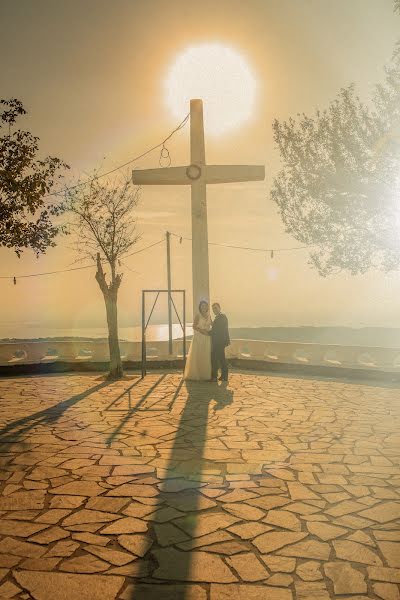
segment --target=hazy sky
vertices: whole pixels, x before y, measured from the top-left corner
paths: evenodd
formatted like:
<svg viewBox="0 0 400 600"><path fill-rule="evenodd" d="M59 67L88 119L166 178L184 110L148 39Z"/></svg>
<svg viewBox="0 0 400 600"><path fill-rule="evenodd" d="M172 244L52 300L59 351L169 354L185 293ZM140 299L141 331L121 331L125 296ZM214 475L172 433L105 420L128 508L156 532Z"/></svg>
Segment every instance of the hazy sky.
<svg viewBox="0 0 400 600"><path fill-rule="evenodd" d="M208 135L206 122L206 152L209 163L266 164L266 182L208 187L209 241L269 248L297 246L297 241L286 235L275 205L269 199L270 184L279 167L279 157L272 140L271 121L325 107L341 87L356 82L361 97L367 98L372 86L383 77L383 65L389 61L400 30L400 18L393 15L393 0L202 0L140 0L0 0L0 96L20 98L30 113L21 124L40 137L41 154L59 156L72 166L72 175L79 176L97 167L106 170L119 165L160 141L178 123L166 105L164 83L169 66L185 48L205 42L219 42L233 48L245 58L257 79L258 87L254 116L239 129L216 138ZM235 325L399 325L400 274L337 275L323 280L307 263L307 251L276 254L273 259L264 254L210 247L210 274L213 299L219 299ZM104 323L102 298L91 270L73 273L19 280L15 287L7 280L0 280L1 309L0 336L4 335L6 324L49 325L66 328ZM167 229L190 238L190 189L185 187L157 188L143 188L138 215L138 229L143 237L137 249L162 238ZM120 323L125 326L140 322L140 289L166 286L165 253L162 245L126 260L133 273L127 269L120 296ZM59 246L37 260L28 251L18 260L10 250L0 249L0 275L19 275L69 267L74 260L66 239L59 238ZM191 243L173 241L173 286L191 288ZM174 165L189 162L188 127L176 135L168 145ZM157 151L135 165L140 168L158 166Z"/></svg>

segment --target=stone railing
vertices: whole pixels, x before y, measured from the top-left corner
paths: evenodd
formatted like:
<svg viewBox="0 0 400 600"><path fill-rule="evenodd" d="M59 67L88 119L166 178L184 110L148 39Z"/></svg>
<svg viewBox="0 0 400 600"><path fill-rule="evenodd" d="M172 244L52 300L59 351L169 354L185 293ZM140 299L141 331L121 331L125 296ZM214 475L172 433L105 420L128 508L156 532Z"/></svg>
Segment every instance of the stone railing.
<svg viewBox="0 0 400 600"><path fill-rule="evenodd" d="M227 357L247 361L261 361L265 363L276 363L296 365L307 365L342 368L371 370L400 373L400 348L348 346L308 343L244 340L234 339L227 350ZM70 363L103 363L109 360L108 345L106 341L33 341L31 342L18 342L0 343L0 366L43 364L59 362ZM174 340L172 356L168 352L168 341L147 342L147 361L164 361L182 359L182 340ZM141 360L141 342L120 342L122 358L124 362L137 362Z"/></svg>

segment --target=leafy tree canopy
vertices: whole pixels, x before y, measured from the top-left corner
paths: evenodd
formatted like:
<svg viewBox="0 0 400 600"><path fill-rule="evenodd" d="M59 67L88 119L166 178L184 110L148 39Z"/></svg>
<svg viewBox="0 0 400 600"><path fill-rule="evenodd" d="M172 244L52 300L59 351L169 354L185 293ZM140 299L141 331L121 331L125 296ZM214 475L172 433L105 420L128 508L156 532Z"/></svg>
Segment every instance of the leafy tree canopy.
<svg viewBox="0 0 400 600"><path fill-rule="evenodd" d="M49 194L61 176L61 171L69 167L58 158L50 157L40 160L36 158L39 138L26 131L15 129L16 120L26 113L21 101L14 99L0 100L0 247L12 248L19 257L25 248L31 248L38 255L45 252L47 246L55 246L54 239L60 229L51 221L60 211L60 207L46 203L45 195Z"/></svg>
<svg viewBox="0 0 400 600"><path fill-rule="evenodd" d="M354 86L343 89L325 111L316 111L312 117L302 114L283 122L273 121L274 137L284 165L273 183L271 195L278 207L287 231L299 241L312 247L310 257L311 262L323 276L345 269L353 274L362 273L373 267L387 271L399 268L400 264L400 48L397 47L390 65L386 68L384 82L375 86L370 104L363 103L356 95Z"/></svg>

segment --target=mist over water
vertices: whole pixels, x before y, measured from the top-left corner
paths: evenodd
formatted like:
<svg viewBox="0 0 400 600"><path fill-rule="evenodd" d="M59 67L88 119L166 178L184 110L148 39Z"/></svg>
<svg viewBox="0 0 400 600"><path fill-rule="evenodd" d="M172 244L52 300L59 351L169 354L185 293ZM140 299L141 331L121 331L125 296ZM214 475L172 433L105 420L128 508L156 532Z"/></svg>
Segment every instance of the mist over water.
<svg viewBox="0 0 400 600"><path fill-rule="evenodd" d="M333 344L348 346L358 346L400 348L400 328L371 327L321 326L282 326L238 327L230 326L231 339L239 339L306 343ZM41 326L37 324L0 324L0 340L29 340L75 338L94 339L108 339L107 327L60 328ZM146 336L148 342L168 340L168 323L148 325ZM141 326L121 327L119 329L119 336L121 340L136 342L141 342ZM175 323L172 327L173 339L183 338L181 326ZM188 324L186 328L186 336L192 336L193 332L192 325Z"/></svg>
<svg viewBox="0 0 400 600"><path fill-rule="evenodd" d="M30 339L71 337L76 338L107 338L108 334L107 327L73 328L55 328L43 327L38 325L30 326L18 324L0 324L0 339ZM147 339L150 341L168 340L168 324L161 324L159 325L149 325L147 331ZM141 341L141 326L135 326L133 327L119 327L119 336L121 340L134 341ZM180 324L173 324L173 339L182 337L182 330ZM191 326L186 326L186 335L192 335L193 331Z"/></svg>

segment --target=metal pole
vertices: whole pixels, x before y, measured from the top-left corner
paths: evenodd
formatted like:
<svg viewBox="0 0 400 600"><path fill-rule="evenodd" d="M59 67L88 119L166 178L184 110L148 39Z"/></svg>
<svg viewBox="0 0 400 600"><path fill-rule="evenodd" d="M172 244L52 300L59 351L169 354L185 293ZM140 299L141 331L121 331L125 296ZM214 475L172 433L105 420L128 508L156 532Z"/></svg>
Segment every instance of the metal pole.
<svg viewBox="0 0 400 600"><path fill-rule="evenodd" d="M186 293L184 289L183 292L183 342L183 370L185 369L186 361Z"/></svg>
<svg viewBox="0 0 400 600"><path fill-rule="evenodd" d="M172 330L172 314L171 291L171 267L170 244L170 238L171 234L167 230L166 234L167 256L167 277L168 299L168 326L169 354L171 355L173 351Z"/></svg>
<svg viewBox="0 0 400 600"><path fill-rule="evenodd" d="M146 348L145 327L146 329L145 320L145 292L143 289L142 294L142 362L141 366L142 374L142 378L144 378L146 374Z"/></svg>

